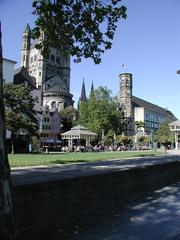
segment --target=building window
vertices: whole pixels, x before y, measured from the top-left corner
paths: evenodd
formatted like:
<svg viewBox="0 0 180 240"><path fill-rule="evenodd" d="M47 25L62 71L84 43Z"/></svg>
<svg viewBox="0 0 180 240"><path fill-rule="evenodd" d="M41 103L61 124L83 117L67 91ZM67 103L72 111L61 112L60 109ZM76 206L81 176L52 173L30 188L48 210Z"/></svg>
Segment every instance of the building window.
<svg viewBox="0 0 180 240"><path fill-rule="evenodd" d="M41 72L39 72L39 76L41 76Z"/></svg>
<svg viewBox="0 0 180 240"><path fill-rule="evenodd" d="M56 63L58 63L59 65L60 61L59 57L56 57Z"/></svg>
<svg viewBox="0 0 180 240"><path fill-rule="evenodd" d="M51 104L52 109L53 108L56 108L56 102L54 100Z"/></svg>
<svg viewBox="0 0 180 240"><path fill-rule="evenodd" d="M31 63L33 63L33 57L31 57L30 60Z"/></svg>
<svg viewBox="0 0 180 240"><path fill-rule="evenodd" d="M25 61L25 54L23 54L23 61Z"/></svg>
<svg viewBox="0 0 180 240"><path fill-rule="evenodd" d="M38 85L38 90L41 90L41 85Z"/></svg>
<svg viewBox="0 0 180 240"><path fill-rule="evenodd" d="M51 61L54 62L55 60L55 56L53 55L51 55Z"/></svg>
<svg viewBox="0 0 180 240"><path fill-rule="evenodd" d="M37 59L37 55L34 56L34 61L38 60Z"/></svg>

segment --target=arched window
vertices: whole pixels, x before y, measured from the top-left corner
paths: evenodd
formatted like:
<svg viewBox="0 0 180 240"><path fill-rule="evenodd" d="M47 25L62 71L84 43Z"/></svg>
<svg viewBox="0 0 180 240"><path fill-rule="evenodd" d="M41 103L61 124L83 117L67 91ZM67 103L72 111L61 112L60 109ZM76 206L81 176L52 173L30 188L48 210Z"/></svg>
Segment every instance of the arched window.
<svg viewBox="0 0 180 240"><path fill-rule="evenodd" d="M56 102L54 100L51 104L51 108L56 108Z"/></svg>

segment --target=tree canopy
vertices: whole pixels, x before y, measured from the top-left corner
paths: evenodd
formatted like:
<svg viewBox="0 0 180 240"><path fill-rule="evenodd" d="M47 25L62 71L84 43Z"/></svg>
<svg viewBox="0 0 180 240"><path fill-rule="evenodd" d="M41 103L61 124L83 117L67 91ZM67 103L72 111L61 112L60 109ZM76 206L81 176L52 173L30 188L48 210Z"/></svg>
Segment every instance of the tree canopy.
<svg viewBox="0 0 180 240"><path fill-rule="evenodd" d="M117 134L121 132L121 122L122 112L118 109L119 104L116 98L112 97L111 91L105 87L99 87L98 89L94 90L93 94L91 94L88 100L88 101L80 103L79 112L79 116L78 123L97 133L99 136L100 139L101 137L102 131L103 129L105 135L110 134L111 136L114 132L115 133Z"/></svg>
<svg viewBox="0 0 180 240"><path fill-rule="evenodd" d="M60 114L63 126L62 125L63 132L65 132L71 129L77 117L78 112L77 111L74 107L73 109L73 106L69 105L71 106L68 106L60 112Z"/></svg>
<svg viewBox="0 0 180 240"><path fill-rule="evenodd" d="M31 135L37 134L38 126L37 120L35 116L35 112L33 109L35 102L35 101L31 94L31 89L23 84L17 85L9 84L5 84L4 89L5 114L5 122L6 128L10 130L12 133L12 139L14 134L17 134L19 130L23 130L27 133Z"/></svg>
<svg viewBox="0 0 180 240"><path fill-rule="evenodd" d="M37 47L43 50L43 53L46 53L50 47L54 47L60 50L66 54L69 53L75 57L74 62L80 62L82 57L88 58L92 58L96 64L101 63L101 54L112 47L112 42L119 20L126 17L126 7L120 4L121 0L37 0L33 2L34 14L38 16L35 25L33 32L33 37L38 39L43 31L45 37Z"/></svg>
<svg viewBox="0 0 180 240"><path fill-rule="evenodd" d="M170 130L169 124L168 126L169 121L164 121L160 126L160 127L157 131L155 135L155 139L160 143L164 145L166 145L172 142L173 142L174 138L173 134Z"/></svg>

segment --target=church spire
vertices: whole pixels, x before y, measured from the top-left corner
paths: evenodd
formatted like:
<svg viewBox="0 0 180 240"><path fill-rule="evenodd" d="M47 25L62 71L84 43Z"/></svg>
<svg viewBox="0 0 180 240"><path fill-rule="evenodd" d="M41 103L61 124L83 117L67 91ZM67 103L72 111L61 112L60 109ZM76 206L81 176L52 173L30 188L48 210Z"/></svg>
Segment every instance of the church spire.
<svg viewBox="0 0 180 240"><path fill-rule="evenodd" d="M23 66L28 69L29 67L29 57L31 42L31 30L29 25L28 23L25 27L23 34L22 48L21 53L21 66Z"/></svg>
<svg viewBox="0 0 180 240"><path fill-rule="evenodd" d="M92 96L94 93L94 87L93 80L91 86L90 96Z"/></svg>
<svg viewBox="0 0 180 240"><path fill-rule="evenodd" d="M83 80L81 92L81 95L79 100L82 102L83 101L87 101L86 94L85 86L84 77Z"/></svg>
<svg viewBox="0 0 180 240"><path fill-rule="evenodd" d="M80 95L77 107L78 111L79 110L81 102L86 102L87 101L86 94L85 86L84 77L83 79L82 87L81 91L81 95Z"/></svg>

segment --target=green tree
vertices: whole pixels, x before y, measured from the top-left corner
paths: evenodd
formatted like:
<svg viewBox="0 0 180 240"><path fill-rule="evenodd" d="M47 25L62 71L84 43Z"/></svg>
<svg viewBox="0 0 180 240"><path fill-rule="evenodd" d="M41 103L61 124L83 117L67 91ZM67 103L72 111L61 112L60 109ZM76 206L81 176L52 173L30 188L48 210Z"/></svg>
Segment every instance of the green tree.
<svg viewBox="0 0 180 240"><path fill-rule="evenodd" d="M31 94L31 89L23 84L17 85L9 84L5 84L4 89L5 112L6 121L5 122L6 128L10 130L11 131L12 147L12 153L14 153L14 138L17 133L21 130L21 131L25 131L26 134L32 135L36 135L37 133L38 127L38 123L35 115L35 111L33 109L35 102L35 101Z"/></svg>
<svg viewBox="0 0 180 240"><path fill-rule="evenodd" d="M114 36L118 23L121 18L126 18L126 7L120 4L121 0L37 0L33 2L34 11L33 13L38 16L33 33L34 38L39 38L42 32L44 32L45 36L41 43L36 46L41 49L46 53L50 47L54 47L60 50L66 54L70 52L71 56L75 56L75 61L80 62L82 57L88 58L92 58L96 64L101 63L101 55L106 50L111 48Z"/></svg>
<svg viewBox="0 0 180 240"><path fill-rule="evenodd" d="M165 120L167 121L165 121L161 124L159 129L156 131L155 138L157 141L165 146L165 148L174 141L174 137L172 132L170 130L169 124L168 126L169 121Z"/></svg>
<svg viewBox="0 0 180 240"><path fill-rule="evenodd" d="M139 130L141 130L141 128L144 128L144 122L142 121L135 121L136 128Z"/></svg>
<svg viewBox="0 0 180 240"><path fill-rule="evenodd" d="M130 136L125 136L119 135L117 136L116 137L116 141L118 145L124 145L125 146L134 144L133 143L133 138Z"/></svg>
<svg viewBox="0 0 180 240"><path fill-rule="evenodd" d="M77 118L78 113L76 109L74 108L72 107L74 106L69 106L67 107L61 111L60 110L60 115L62 123L63 128L63 132L65 132L71 129L75 122L75 121Z"/></svg>
<svg viewBox="0 0 180 240"><path fill-rule="evenodd" d="M105 135L110 134L108 135L113 135L110 133L120 133L121 129L121 117L122 113L118 108L119 105L117 99L112 97L111 91L109 90L105 87L99 87L98 89L94 90L94 94L91 94L89 100L80 104L79 117L77 122L82 125L93 131L95 131L98 135L98 136L100 140L102 135L102 131L103 129Z"/></svg>

